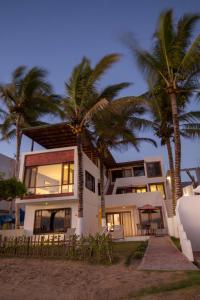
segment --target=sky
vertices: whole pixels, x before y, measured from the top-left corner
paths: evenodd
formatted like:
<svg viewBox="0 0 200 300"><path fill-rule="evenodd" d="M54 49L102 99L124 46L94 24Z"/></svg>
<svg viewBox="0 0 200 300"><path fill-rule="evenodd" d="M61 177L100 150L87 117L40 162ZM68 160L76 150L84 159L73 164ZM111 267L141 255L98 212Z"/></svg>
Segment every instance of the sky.
<svg viewBox="0 0 200 300"><path fill-rule="evenodd" d="M48 79L52 84L56 93L64 94L64 83L69 77L74 66L80 62L83 56L87 56L94 66L100 58L109 53L122 53L121 61L110 70L102 80L101 86L127 81L133 83L130 87L122 92L120 96L138 95L146 90L146 84L132 56L122 42L122 37L126 34L131 32L143 48L149 49L159 14L164 9L173 8L176 19L186 12L196 13L200 11L199 1L193 0L123 0L44 0L0 0L0 83L8 83L13 70L20 65L24 65L28 67L39 66L48 70ZM146 156L162 155L164 159L165 168L168 168L167 154L165 148L161 147L155 148L148 144L143 143L140 148L140 152L136 152L131 146L127 151L113 153L116 161L124 161L142 159ZM182 168L200 165L199 141L184 141L182 147ZM8 143L0 142L0 153L13 157L15 152L15 140ZM30 141L24 137L22 151L30 151ZM140 133L145 137L154 137L149 133ZM199 104L195 103L191 109L198 109ZM200 27L195 31L198 33Z"/></svg>

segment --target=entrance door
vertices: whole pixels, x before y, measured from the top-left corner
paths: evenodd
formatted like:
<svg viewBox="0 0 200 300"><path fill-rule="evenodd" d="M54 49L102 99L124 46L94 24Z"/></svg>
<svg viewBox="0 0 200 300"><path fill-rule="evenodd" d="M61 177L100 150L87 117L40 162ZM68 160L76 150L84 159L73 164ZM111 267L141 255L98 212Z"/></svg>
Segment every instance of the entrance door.
<svg viewBox="0 0 200 300"><path fill-rule="evenodd" d="M133 235L132 226L131 212L129 210L128 212L124 212L108 213L106 215L107 221L107 225L112 231L113 225L123 225L124 232L124 236L131 236Z"/></svg>

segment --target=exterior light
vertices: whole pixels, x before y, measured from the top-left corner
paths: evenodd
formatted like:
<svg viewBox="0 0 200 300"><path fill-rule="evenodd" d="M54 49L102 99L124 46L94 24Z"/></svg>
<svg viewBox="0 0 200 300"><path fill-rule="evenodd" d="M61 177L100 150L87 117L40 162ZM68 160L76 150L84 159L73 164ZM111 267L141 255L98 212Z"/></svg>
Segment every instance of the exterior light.
<svg viewBox="0 0 200 300"><path fill-rule="evenodd" d="M170 181L171 181L171 177L169 176L167 176L167 180Z"/></svg>

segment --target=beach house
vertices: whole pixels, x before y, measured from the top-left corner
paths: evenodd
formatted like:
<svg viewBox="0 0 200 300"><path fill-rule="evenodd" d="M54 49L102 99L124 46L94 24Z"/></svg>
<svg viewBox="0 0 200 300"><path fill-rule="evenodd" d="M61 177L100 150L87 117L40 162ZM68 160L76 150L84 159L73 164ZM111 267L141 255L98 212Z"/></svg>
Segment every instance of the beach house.
<svg viewBox="0 0 200 300"><path fill-rule="evenodd" d="M78 157L77 152L76 139L70 127L67 123L58 124L32 128L24 130L23 134L34 142L40 145L41 150L26 152L21 155L20 172L20 178L25 184L27 188L27 195L22 198L17 200L18 205L25 205L25 214L24 229L29 234L39 234L65 232L69 228L76 228L78 233L77 223L78 213ZM162 228L166 228L167 211L166 206L170 198L161 157L147 157L142 160L119 163L116 162L111 153L104 159L105 173L105 191L106 221L108 226L111 230L116 225L123 225L124 233L125 236L130 236L151 234L151 229ZM83 232L85 235L90 234L94 234L99 231L101 224L100 191L100 181L99 158L97 150L87 139L84 139L83 148L83 172L84 178L83 201Z"/></svg>

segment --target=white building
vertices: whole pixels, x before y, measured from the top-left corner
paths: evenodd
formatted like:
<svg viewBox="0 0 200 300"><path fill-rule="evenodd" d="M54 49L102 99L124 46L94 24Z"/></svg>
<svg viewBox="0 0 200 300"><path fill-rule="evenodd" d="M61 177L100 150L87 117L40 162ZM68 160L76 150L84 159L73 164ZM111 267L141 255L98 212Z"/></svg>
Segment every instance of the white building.
<svg viewBox="0 0 200 300"><path fill-rule="evenodd" d="M35 151L23 154L21 158L20 173L20 179L25 182L29 193L22 199L18 199L18 204L25 205L25 217L24 228L28 234L39 234L57 232L65 232L69 227L77 228L78 203L78 163L77 150L75 138L69 127L66 123L54 125L34 128L24 131L25 135L31 138L46 149L39 151ZM105 189L106 217L108 226L119 225L123 225L125 236L131 236L144 234L143 229L147 229L150 235L150 227L159 228L167 227L166 223L167 215L165 203L169 197L166 188L166 181L163 168L162 159L159 157L148 157L141 161L136 161L121 163L116 163L111 154L104 162L105 168ZM99 231L101 224L101 217L99 188L100 176L98 155L96 150L89 142L85 141L83 146L84 202L83 231L85 235L90 234L94 234Z"/></svg>

